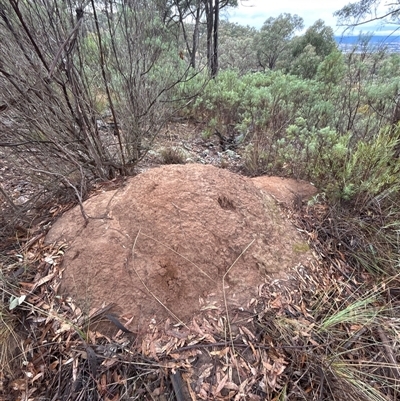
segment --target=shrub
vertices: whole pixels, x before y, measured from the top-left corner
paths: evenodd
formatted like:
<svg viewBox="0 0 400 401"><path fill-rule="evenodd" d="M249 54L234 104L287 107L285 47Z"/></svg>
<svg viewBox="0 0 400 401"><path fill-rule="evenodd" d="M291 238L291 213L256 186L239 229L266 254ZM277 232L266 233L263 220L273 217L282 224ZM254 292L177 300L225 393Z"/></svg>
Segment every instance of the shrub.
<svg viewBox="0 0 400 401"><path fill-rule="evenodd" d="M162 162L165 164L185 164L186 162L184 153L177 147L166 147L161 150L160 155L161 153Z"/></svg>
<svg viewBox="0 0 400 401"><path fill-rule="evenodd" d="M75 9L72 4L40 2L36 3L11 1L0 5L0 34L3 39L0 44L0 88L4 103L0 105L4 110L0 120L1 144L4 149L4 157L10 160L21 175L37 185L39 189L54 190L62 184L84 194L88 183L94 178L106 180L120 174L125 175L131 174L135 165L146 153L155 137L179 105L173 94L174 87L195 75L175 53L170 33L152 4L121 3L119 8L105 1L101 16L94 1L87 2L84 10Z"/></svg>

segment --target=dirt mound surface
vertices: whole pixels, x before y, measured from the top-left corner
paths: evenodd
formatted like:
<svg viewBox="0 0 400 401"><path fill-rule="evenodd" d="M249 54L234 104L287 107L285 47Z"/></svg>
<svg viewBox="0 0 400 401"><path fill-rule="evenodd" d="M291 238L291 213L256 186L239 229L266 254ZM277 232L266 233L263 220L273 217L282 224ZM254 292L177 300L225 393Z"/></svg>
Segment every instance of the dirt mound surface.
<svg viewBox="0 0 400 401"><path fill-rule="evenodd" d="M191 164L165 166L149 170L131 179L121 188L101 193L84 202L85 212L91 217L86 227L79 206L64 214L54 225L47 237L47 241L66 241L69 245L63 262L65 267L62 288L85 307L95 309L112 302L117 304L117 312L133 318L134 323L140 325L154 318L157 322L169 316L186 322L203 308L223 308L223 282L225 286L225 294L230 307L245 306L257 293L257 289L267 276L284 277L289 268L299 263L307 264L311 255L304 240L285 217L274 199L255 185L251 179L210 166Z"/></svg>
<svg viewBox="0 0 400 401"><path fill-rule="evenodd" d="M300 206L299 204L317 194L317 189L311 184L305 181L279 177L269 176L260 176L252 179L254 184L268 193L274 196L277 200L290 206Z"/></svg>

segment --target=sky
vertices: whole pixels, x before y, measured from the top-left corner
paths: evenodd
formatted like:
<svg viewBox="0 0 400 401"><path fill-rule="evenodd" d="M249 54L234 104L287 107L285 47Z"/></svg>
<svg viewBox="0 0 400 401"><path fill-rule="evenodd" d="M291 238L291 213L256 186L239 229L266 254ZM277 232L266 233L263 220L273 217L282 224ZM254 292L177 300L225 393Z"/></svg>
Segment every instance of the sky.
<svg viewBox="0 0 400 401"><path fill-rule="evenodd" d="M241 25L248 25L259 29L267 18L272 17L276 18L282 13L296 14L303 18L305 29L319 19L325 20L325 24L332 27L336 35L340 36L343 31L344 27L337 27L337 18L333 16L334 12L351 2L355 2L357 0L271 0L238 0L240 6L234 9L230 9L227 16L230 22L235 22ZM386 35L388 30L393 30L393 28L379 26L375 23L359 26L354 30L354 34L358 35L361 31L365 33L373 31L380 35Z"/></svg>

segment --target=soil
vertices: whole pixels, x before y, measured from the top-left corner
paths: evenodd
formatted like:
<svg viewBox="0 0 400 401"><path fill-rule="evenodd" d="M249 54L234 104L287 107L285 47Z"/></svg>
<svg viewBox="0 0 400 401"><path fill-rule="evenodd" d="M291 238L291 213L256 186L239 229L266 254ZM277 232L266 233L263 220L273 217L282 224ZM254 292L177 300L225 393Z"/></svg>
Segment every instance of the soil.
<svg viewBox="0 0 400 401"><path fill-rule="evenodd" d="M304 201L306 201L318 193L317 189L311 184L305 181L288 178L272 176L261 176L259 177L254 177L252 180L255 185L271 195L279 202L284 204L287 206L292 206L296 209L300 208Z"/></svg>
<svg viewBox="0 0 400 401"><path fill-rule="evenodd" d="M135 330L154 322L158 323L170 317L175 321L188 322L203 310L246 308L267 278L286 278L291 267L300 264L307 265L312 258L305 239L298 233L279 206L279 202L298 202L315 194L315 188L307 183L273 177L262 177L251 179L217 167L192 163L184 165L172 165L153 168L125 181L120 188L107 191L102 190L84 203L84 210L90 217L86 225L79 206L67 212L54 224L47 236L47 242L66 241L68 245L63 264L64 268L62 288L65 294L73 296L86 311L112 303L116 304L114 312L127 318L132 318L130 328Z"/></svg>

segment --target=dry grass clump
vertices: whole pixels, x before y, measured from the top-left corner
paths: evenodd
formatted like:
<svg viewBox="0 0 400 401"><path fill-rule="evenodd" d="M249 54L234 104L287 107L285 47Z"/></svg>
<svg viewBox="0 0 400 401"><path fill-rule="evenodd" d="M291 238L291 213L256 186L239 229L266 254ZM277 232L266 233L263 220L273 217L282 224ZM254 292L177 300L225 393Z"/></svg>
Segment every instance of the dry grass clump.
<svg viewBox="0 0 400 401"><path fill-rule="evenodd" d="M185 158L185 156L182 150L177 147L171 146L173 147L166 147L161 150L160 153L163 164L184 164L186 163Z"/></svg>
<svg viewBox="0 0 400 401"><path fill-rule="evenodd" d="M275 286L270 294L268 303L273 306L274 314L261 320L260 326L264 331L265 336L279 348L279 343L289 363L280 379L282 383L282 399L295 400L318 400L323 399L346 400L396 400L400 395L400 358L396 350L398 345L400 297L393 298L393 294L400 286L400 276L373 284L370 276L366 273L363 284L354 276L345 279L333 265L329 272L320 271L321 266L314 266L312 273L301 268L297 269L298 277L294 279L299 288L294 291L285 291Z"/></svg>
<svg viewBox="0 0 400 401"><path fill-rule="evenodd" d="M1 388L1 384L3 379L2 375L4 370L11 371L12 369L12 361L18 342L18 336L15 331L17 323L17 319L13 315L6 307L4 300L2 300L0 304L0 345L1 343L0 352L0 365L2 368L0 374L0 390Z"/></svg>
<svg viewBox="0 0 400 401"><path fill-rule="evenodd" d="M301 228L309 232L311 241L326 261L338 258L360 271L368 271L373 274L393 276L399 272L400 262L400 205L395 198L382 201L378 199L372 199L348 205L338 203L331 206L324 204L317 204L307 209L307 214L300 223Z"/></svg>

